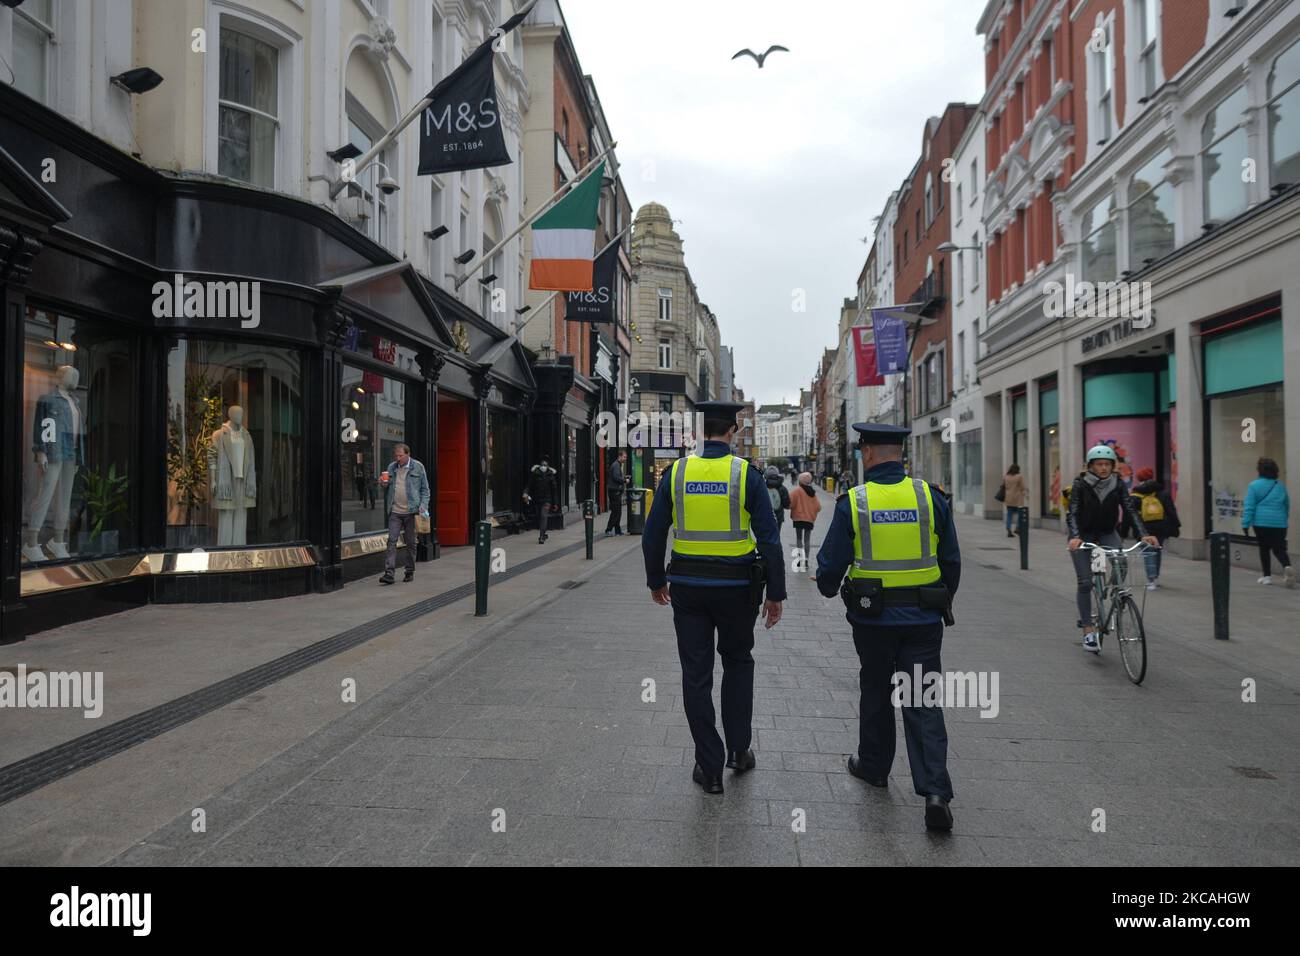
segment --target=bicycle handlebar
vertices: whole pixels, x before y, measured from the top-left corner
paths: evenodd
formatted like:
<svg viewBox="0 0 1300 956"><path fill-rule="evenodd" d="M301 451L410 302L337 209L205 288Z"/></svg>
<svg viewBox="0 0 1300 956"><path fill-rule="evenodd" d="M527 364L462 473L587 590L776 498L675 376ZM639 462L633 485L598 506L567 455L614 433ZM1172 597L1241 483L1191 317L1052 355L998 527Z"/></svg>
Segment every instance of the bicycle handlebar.
<svg viewBox="0 0 1300 956"><path fill-rule="evenodd" d="M1121 549L1108 548L1091 542L1082 541L1080 547L1084 548L1101 550L1111 554L1126 554L1141 548L1150 548L1145 542L1139 541L1129 548Z"/></svg>

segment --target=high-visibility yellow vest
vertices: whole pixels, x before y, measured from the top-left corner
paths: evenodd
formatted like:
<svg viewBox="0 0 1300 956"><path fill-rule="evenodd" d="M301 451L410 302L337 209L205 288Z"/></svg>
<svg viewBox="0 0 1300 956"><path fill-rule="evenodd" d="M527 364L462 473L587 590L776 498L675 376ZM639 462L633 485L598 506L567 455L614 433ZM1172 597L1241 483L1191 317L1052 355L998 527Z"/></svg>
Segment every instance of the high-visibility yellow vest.
<svg viewBox="0 0 1300 956"><path fill-rule="evenodd" d="M746 508L746 460L732 455L710 458L691 455L675 462L672 467L673 553L684 556L741 556L754 552L755 544L750 529L750 516Z"/></svg>
<svg viewBox="0 0 1300 956"><path fill-rule="evenodd" d="M848 577L880 579L884 587L913 587L931 584L941 579L937 556L938 542L932 493L927 483L914 477L893 484L871 483L856 486L849 492L854 532L854 561Z"/></svg>

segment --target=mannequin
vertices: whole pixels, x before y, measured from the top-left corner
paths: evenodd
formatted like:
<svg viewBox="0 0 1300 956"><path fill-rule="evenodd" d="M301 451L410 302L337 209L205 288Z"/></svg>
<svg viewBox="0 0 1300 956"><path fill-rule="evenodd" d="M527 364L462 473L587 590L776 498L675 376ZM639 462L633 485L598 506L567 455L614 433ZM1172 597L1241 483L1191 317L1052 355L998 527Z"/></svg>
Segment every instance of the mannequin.
<svg viewBox="0 0 1300 956"><path fill-rule="evenodd" d="M72 365L58 367L55 388L37 400L33 424L33 450L39 478L29 516L22 553L31 562L47 560L37 540L50 508L53 503L53 536L46 546L51 557L68 559L67 538L71 497L78 467L84 464L84 417L74 393L79 383L79 372Z"/></svg>
<svg viewBox="0 0 1300 956"><path fill-rule="evenodd" d="M247 509L254 507L257 493L254 449L252 437L244 426L244 412L241 406L233 405L228 408L228 421L213 434L209 449L209 481L210 499L218 514L217 546L246 545Z"/></svg>

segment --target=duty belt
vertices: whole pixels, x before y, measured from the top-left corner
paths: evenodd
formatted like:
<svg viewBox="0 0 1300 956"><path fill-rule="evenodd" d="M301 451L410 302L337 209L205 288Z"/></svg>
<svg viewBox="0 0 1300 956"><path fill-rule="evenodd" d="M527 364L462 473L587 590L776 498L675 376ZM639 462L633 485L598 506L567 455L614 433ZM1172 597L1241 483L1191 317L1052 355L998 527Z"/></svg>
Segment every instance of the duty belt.
<svg viewBox="0 0 1300 956"><path fill-rule="evenodd" d="M674 575L749 582L753 580L756 562L737 564L698 560L673 556L667 568L667 574Z"/></svg>

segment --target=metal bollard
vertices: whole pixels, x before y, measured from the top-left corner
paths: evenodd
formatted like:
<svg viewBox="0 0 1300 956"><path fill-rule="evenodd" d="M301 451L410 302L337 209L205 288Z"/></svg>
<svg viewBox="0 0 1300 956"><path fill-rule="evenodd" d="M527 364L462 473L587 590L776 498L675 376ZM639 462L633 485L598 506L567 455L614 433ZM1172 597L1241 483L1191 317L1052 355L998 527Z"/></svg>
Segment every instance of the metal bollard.
<svg viewBox="0 0 1300 956"><path fill-rule="evenodd" d="M1017 520L1017 532L1019 536L1020 554L1020 570L1029 570L1029 544L1028 540L1029 526L1029 510L1026 506L1017 509L1018 513Z"/></svg>
<svg viewBox="0 0 1300 956"><path fill-rule="evenodd" d="M475 589L476 595L475 616L486 616L488 612L488 587L490 572L491 538L491 522L481 521L476 523L475 544Z"/></svg>
<svg viewBox="0 0 1300 956"><path fill-rule="evenodd" d="M1214 627L1214 636L1216 640L1229 640L1230 535L1225 532L1216 532L1209 535L1210 549L1210 562Z"/></svg>
<svg viewBox="0 0 1300 956"><path fill-rule="evenodd" d="M594 556L593 548L594 544L594 501L588 498L583 505L583 513L585 528L586 559L591 560Z"/></svg>

